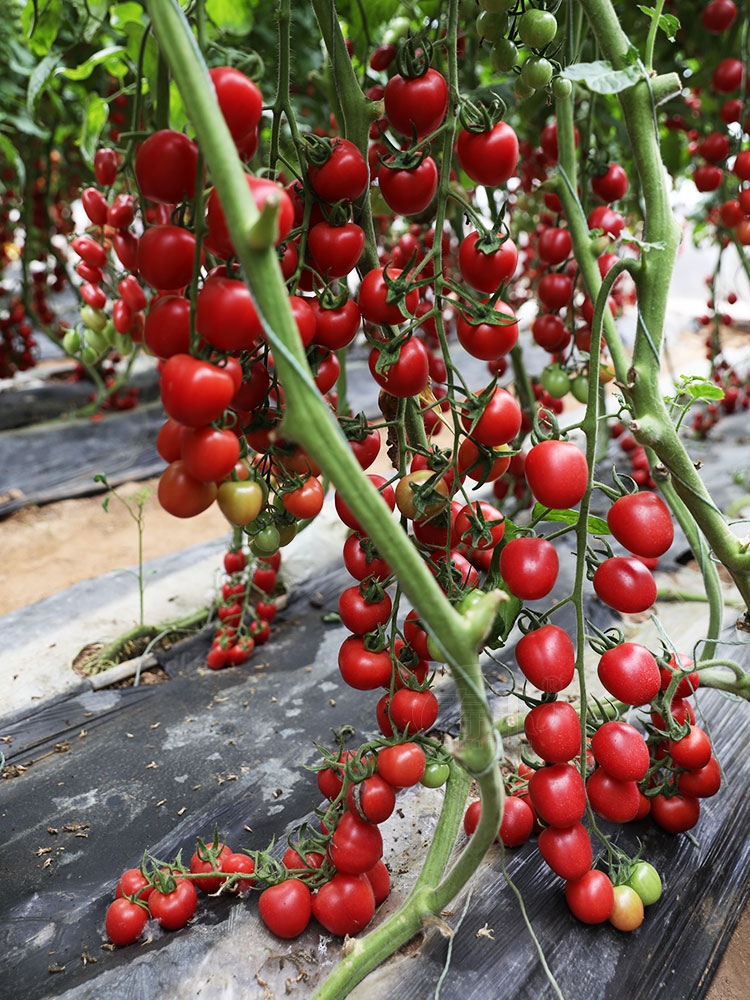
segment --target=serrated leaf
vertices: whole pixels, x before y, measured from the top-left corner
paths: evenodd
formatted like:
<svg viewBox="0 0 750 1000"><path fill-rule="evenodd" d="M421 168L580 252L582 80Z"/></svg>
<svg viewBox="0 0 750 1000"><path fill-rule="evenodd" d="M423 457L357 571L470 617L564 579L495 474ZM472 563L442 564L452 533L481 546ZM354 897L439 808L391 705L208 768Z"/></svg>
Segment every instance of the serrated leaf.
<svg viewBox="0 0 750 1000"><path fill-rule="evenodd" d="M658 22L658 26L666 35L670 41L674 41L681 26L679 19L674 15L666 13L662 13L659 17ZM656 13L655 9L643 6L638 4L638 9L652 20Z"/></svg>
<svg viewBox="0 0 750 1000"><path fill-rule="evenodd" d="M591 91L602 95L619 93L631 87L643 77L643 72L639 65L632 65L620 70L615 70L608 61L599 60L587 63L580 63L567 67L560 75L574 83L584 84Z"/></svg>
<svg viewBox="0 0 750 1000"><path fill-rule="evenodd" d="M56 66L59 62L59 53L51 53L39 62L30 77L26 98L26 104L29 115L34 116L37 99L46 86L47 82L53 74Z"/></svg>
<svg viewBox="0 0 750 1000"><path fill-rule="evenodd" d="M571 525L576 525L580 517L579 512L574 510L566 510L548 509L536 502L532 514L532 518ZM587 529L589 533L599 535L610 535L611 532L606 521L594 515L588 515L587 522Z"/></svg>
<svg viewBox="0 0 750 1000"><path fill-rule="evenodd" d="M693 399L720 400L724 398L725 393L722 387L707 381L703 382L691 383L681 387L683 391L690 395Z"/></svg>
<svg viewBox="0 0 750 1000"><path fill-rule="evenodd" d="M222 30L234 35L246 35L251 31L254 21L254 4L249 0L206 0L206 13L213 23Z"/></svg>
<svg viewBox="0 0 750 1000"><path fill-rule="evenodd" d="M119 78L125 75L126 68L122 61L116 57L121 54L126 55L126 49L121 46L111 46L97 52L84 62L75 67L61 67L56 71L70 80L83 80L88 78L97 66L104 64L111 74Z"/></svg>

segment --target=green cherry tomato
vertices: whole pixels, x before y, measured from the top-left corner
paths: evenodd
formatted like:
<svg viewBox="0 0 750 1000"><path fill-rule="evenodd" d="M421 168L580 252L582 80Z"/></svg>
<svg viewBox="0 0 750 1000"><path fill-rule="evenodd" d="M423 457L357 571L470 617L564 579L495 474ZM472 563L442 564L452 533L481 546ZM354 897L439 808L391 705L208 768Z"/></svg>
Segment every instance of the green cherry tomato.
<svg viewBox="0 0 750 1000"><path fill-rule="evenodd" d="M428 788L437 788L443 786L447 781L450 774L450 768L449 764L437 761L432 761L426 765L424 773L419 783Z"/></svg>
<svg viewBox="0 0 750 1000"><path fill-rule="evenodd" d="M479 37L493 43L505 38L509 25L509 19L507 14L503 13L496 13L483 10L476 19L476 29Z"/></svg>
<svg viewBox="0 0 750 1000"><path fill-rule="evenodd" d="M589 381L587 376L578 375L570 383L570 390L577 401L581 403L586 403L588 398Z"/></svg>
<svg viewBox="0 0 750 1000"><path fill-rule="evenodd" d="M107 324L107 317L105 313L86 304L80 307L80 316L82 321L90 328L100 333Z"/></svg>
<svg viewBox="0 0 750 1000"><path fill-rule="evenodd" d="M533 49L542 49L551 42L557 31L557 20L551 12L535 9L529 9L521 17L518 23L518 34L523 43Z"/></svg>
<svg viewBox="0 0 750 1000"><path fill-rule="evenodd" d="M572 85L571 81L559 76L553 80L552 88L553 96L559 100L567 99L572 94Z"/></svg>
<svg viewBox="0 0 750 1000"><path fill-rule="evenodd" d="M80 333L77 331L72 329L67 331L63 337L62 344L63 348L67 354L74 355L78 353L81 349L82 342Z"/></svg>
<svg viewBox="0 0 750 1000"><path fill-rule="evenodd" d="M653 904L662 896L662 883L659 874L653 865L645 861L638 861L633 867L626 884L636 891L645 906Z"/></svg>
<svg viewBox="0 0 750 1000"><path fill-rule="evenodd" d="M256 519L265 502L264 492L260 484L253 480L241 480L239 481L226 481L219 486L217 498L217 504L224 515L231 524L245 527Z"/></svg>
<svg viewBox="0 0 750 1000"><path fill-rule="evenodd" d="M251 543L251 547L254 554L261 557L275 554L279 549L281 541L279 531L274 524L269 524L258 532L254 537Z"/></svg>
<svg viewBox="0 0 750 1000"><path fill-rule="evenodd" d="M510 72L518 63L519 59L519 55L517 47L511 40L504 38L493 43L490 50L490 61L493 67L497 72L504 73Z"/></svg>
<svg viewBox="0 0 750 1000"><path fill-rule="evenodd" d="M525 61L521 69L521 77L524 83L525 83L534 90L539 90L544 88L550 83L553 73L553 67L549 60L540 56L530 56Z"/></svg>
<svg viewBox="0 0 750 1000"><path fill-rule="evenodd" d="M566 372L557 362L548 366L542 371L541 378L541 384L543 389L551 396L557 399L562 398L570 391L570 380Z"/></svg>

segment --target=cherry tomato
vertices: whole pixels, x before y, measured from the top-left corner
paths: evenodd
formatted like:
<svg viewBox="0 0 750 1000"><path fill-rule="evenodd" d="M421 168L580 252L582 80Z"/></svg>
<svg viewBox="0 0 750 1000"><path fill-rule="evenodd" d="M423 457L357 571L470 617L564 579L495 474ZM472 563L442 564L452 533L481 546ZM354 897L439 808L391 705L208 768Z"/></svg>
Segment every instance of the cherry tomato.
<svg viewBox="0 0 750 1000"><path fill-rule="evenodd" d="M144 930L149 917L149 909L125 898L117 898L108 907L105 918L105 930L109 939L114 945L122 947L135 943L140 937Z"/></svg>
<svg viewBox="0 0 750 1000"><path fill-rule="evenodd" d="M379 751L377 759L378 773L396 789L414 786L420 781L425 771L426 763L424 751L419 744L412 742L405 742L385 747Z"/></svg>
<svg viewBox="0 0 750 1000"><path fill-rule="evenodd" d="M149 135L138 148L135 159L135 171L137 183L143 197L152 202L178 206L183 201L194 199L198 165L198 147L187 135L170 129L163 129Z"/></svg>
<svg viewBox="0 0 750 1000"><path fill-rule="evenodd" d="M613 777L604 769L599 767L590 774L586 782L586 792L592 809L603 818L615 823L625 823L634 820L640 808L640 793L636 781L632 780L623 781Z"/></svg>
<svg viewBox="0 0 750 1000"><path fill-rule="evenodd" d="M508 236L496 250L485 251L476 245L481 235L477 232L471 232L460 242L458 254L458 264L463 278L472 288L491 294L497 291L504 282L511 278L516 269L518 257L516 244Z"/></svg>
<svg viewBox="0 0 750 1000"><path fill-rule="evenodd" d="M515 657L526 678L541 691L557 692L562 690L570 684L575 673L575 649L568 633L557 625L546 624L525 634L518 642L515 648Z"/></svg>
<svg viewBox="0 0 750 1000"><path fill-rule="evenodd" d="M339 819L329 845L329 856L337 871L355 875L363 873L372 868L382 856L383 850L382 836L376 823L364 820L351 811L347 811Z"/></svg>
<svg viewBox="0 0 750 1000"><path fill-rule="evenodd" d="M641 781L645 776L651 763L648 747L642 734L633 725L621 720L610 720L601 725L592 738L591 749L599 765L614 778L623 781Z"/></svg>
<svg viewBox="0 0 750 1000"><path fill-rule="evenodd" d="M212 68L209 72L219 106L235 143L240 145L253 135L259 124L262 112L262 95L257 85L240 71L231 67L224 66Z"/></svg>
<svg viewBox="0 0 750 1000"><path fill-rule="evenodd" d="M294 938L300 935L308 926L312 913L312 898L310 889L302 880L292 878L268 887L261 892L258 902L260 916L267 928L276 936L286 939Z"/></svg>
<svg viewBox="0 0 750 1000"><path fill-rule="evenodd" d="M217 497L218 489L214 482L204 483L189 474L182 460L177 460L169 464L160 477L157 489L157 494L160 505L169 513L176 517L187 518L195 516L210 507Z"/></svg>
<svg viewBox="0 0 750 1000"><path fill-rule="evenodd" d="M640 926L644 918L644 903L634 888L625 884L614 886L614 903L608 919L615 928L622 931L631 931Z"/></svg>
<svg viewBox="0 0 750 1000"><path fill-rule="evenodd" d="M427 350L421 340L413 336L403 343L395 360L385 368L382 367L382 351L376 347L371 350L368 360L370 372L375 382L393 396L403 398L418 395L427 387L429 380L429 360Z"/></svg>
<svg viewBox="0 0 750 1000"><path fill-rule="evenodd" d="M566 827L549 826L541 831L538 838L538 849L545 861L556 874L567 880L574 880L582 877L591 869L593 854L590 838L586 828L581 822L575 822Z"/></svg>
<svg viewBox="0 0 750 1000"><path fill-rule="evenodd" d="M147 902L148 898L153 890L153 886L144 875L140 868L132 868L125 871L118 881L115 894L116 898L129 897L134 897L143 902Z"/></svg>
<svg viewBox="0 0 750 1000"><path fill-rule="evenodd" d="M705 766L681 773L678 779L678 787L681 794L685 796L691 796L697 799L711 797L718 792L721 785L721 770L717 759L713 755Z"/></svg>
<svg viewBox="0 0 750 1000"><path fill-rule="evenodd" d="M579 771L574 765L567 763L555 763L536 770L529 779L528 792L532 804L539 817L551 826L561 828L570 826L581 819L586 809L586 797L584 781Z"/></svg>
<svg viewBox="0 0 750 1000"><path fill-rule="evenodd" d="M407 77L397 73L392 76L386 85L384 95L385 112L391 126L403 135L410 137L415 133L418 138L422 138L434 132L442 122L447 111L448 99L448 86L445 78L435 69L429 68L422 76Z"/></svg>
<svg viewBox="0 0 750 1000"><path fill-rule="evenodd" d="M366 873L356 874L338 873L328 882L323 884L318 890L312 901L312 913L319 923L330 933L340 937L351 936L364 929L371 922L375 909L375 897L373 887Z"/></svg>
<svg viewBox="0 0 750 1000"><path fill-rule="evenodd" d="M637 892L645 906L654 904L662 895L662 883L658 872L654 866L648 862L640 860L633 865L626 883Z"/></svg>
<svg viewBox="0 0 750 1000"><path fill-rule="evenodd" d="M201 337L218 350L230 352L251 349L263 332L261 322L249 291L244 282L216 275L208 278L196 297L196 328Z"/></svg>
<svg viewBox="0 0 750 1000"><path fill-rule="evenodd" d="M396 796L394 789L380 774L376 773L358 782L352 782L347 791L346 802L349 813L370 824L380 824L389 818L395 808ZM341 870L341 865L336 864L337 868Z"/></svg>
<svg viewBox="0 0 750 1000"><path fill-rule="evenodd" d="M674 537L674 528L671 514L665 502L656 493L644 491L638 493L625 495L617 499L607 512L607 524L615 537L628 551L645 558L662 556L670 547Z"/></svg>
<svg viewBox="0 0 750 1000"><path fill-rule="evenodd" d="M340 201L355 201L366 191L369 180L369 172L367 162L356 145L348 139L337 137L331 141L331 150L329 158L321 165L311 165L307 171L310 183L316 195L324 202L333 203Z"/></svg>
<svg viewBox="0 0 750 1000"><path fill-rule="evenodd" d="M656 583L650 570L637 558L623 556L614 556L604 560L596 569L593 579L594 590L599 598L610 607L619 612L626 614L633 614L646 611L655 603L657 594Z"/></svg>
<svg viewBox="0 0 750 1000"><path fill-rule="evenodd" d="M215 876L208 874L216 871L220 871L222 867L222 862L225 856L231 856L232 852L230 848L222 843L199 846L191 857L189 867L192 874L209 875L195 880L196 887L207 894L215 893L219 890L225 880L221 875Z"/></svg>
<svg viewBox="0 0 750 1000"><path fill-rule="evenodd" d="M648 704L655 698L660 689L659 667L654 657L646 647L632 642L624 642L606 651L601 657L598 666L598 675L601 682L613 696L629 705L636 706Z"/></svg>
<svg viewBox="0 0 750 1000"><path fill-rule="evenodd" d="M503 184L512 176L515 171L519 155L519 147L517 135L511 126L501 121L487 131L477 132L460 129L457 141L457 154L461 167L470 178L478 184L493 187Z"/></svg>
<svg viewBox="0 0 750 1000"><path fill-rule="evenodd" d="M691 829L697 824L700 814L700 802L697 797L679 794L669 796L659 793L651 798L651 809L650 814L656 823L663 829L672 834L684 832Z"/></svg>
<svg viewBox="0 0 750 1000"><path fill-rule="evenodd" d="M575 506L584 496L588 482L588 467L585 456L579 447L571 442L556 440L545 440L533 446L527 453L524 468L524 474L530 490L535 499L545 507L565 509Z"/></svg>
<svg viewBox="0 0 750 1000"><path fill-rule="evenodd" d="M604 872L596 869L590 869L580 878L566 881L565 890L565 899L571 911L577 919L586 924L597 924L608 920L614 906L614 892L611 880Z"/></svg>
<svg viewBox="0 0 750 1000"><path fill-rule="evenodd" d="M578 713L569 702L555 701L540 704L533 707L524 719L524 730L529 743L536 754L548 763L561 763L572 760L581 750L581 728Z"/></svg>
<svg viewBox="0 0 750 1000"><path fill-rule="evenodd" d="M169 357L163 367L160 380L160 392L165 411L176 421L188 427L199 427L207 425L220 417L231 401L236 391L234 380L228 371L210 363L195 358L187 354L176 354Z"/></svg>
<svg viewBox="0 0 750 1000"><path fill-rule="evenodd" d="M175 880L175 887L172 891L164 893L155 888L149 899L149 909L161 926L167 930L177 930L185 926L194 914L197 907L197 892L192 880L178 877Z"/></svg>
<svg viewBox="0 0 750 1000"><path fill-rule="evenodd" d="M500 571L504 582L511 593L522 601L538 600L550 593L557 579L559 564L557 553L552 543L542 537L517 537L505 545L500 554Z"/></svg>
<svg viewBox="0 0 750 1000"><path fill-rule="evenodd" d="M484 321L476 322L460 313L456 325L457 335L460 343L469 354L482 360L492 361L504 356L510 352L518 340L519 329L513 309L505 302L498 300L495 304L494 308L498 314L498 323Z"/></svg>
<svg viewBox="0 0 750 1000"><path fill-rule="evenodd" d="M392 672L391 654L387 648L375 651L368 649L362 636L353 635L345 639L339 650L338 665L343 680L351 687L357 690L372 690L389 685Z"/></svg>
<svg viewBox="0 0 750 1000"><path fill-rule="evenodd" d="M185 428L182 437L182 450L181 455L186 471L195 478L205 483L219 481L230 474L239 458L240 450L239 440L232 430L207 426L198 428Z"/></svg>
<svg viewBox="0 0 750 1000"><path fill-rule="evenodd" d="M189 284L192 277L195 260L195 235L185 228L173 225L154 225L146 228L138 243L138 269L145 283L158 290L174 290L183 288Z"/></svg>
<svg viewBox="0 0 750 1000"><path fill-rule="evenodd" d="M411 170L392 166L393 157L385 157L378 174L378 182L383 199L390 208L398 214L407 216L421 213L428 207L436 192L438 183L438 168L432 156L425 156L418 165Z"/></svg>
<svg viewBox="0 0 750 1000"><path fill-rule="evenodd" d="M323 508L325 493L323 486L317 478L310 476L304 483L292 491L282 494L282 504L289 513L301 520L313 519Z"/></svg>
<svg viewBox="0 0 750 1000"><path fill-rule="evenodd" d="M243 481L229 481L219 484L217 495L217 504L224 515L231 524L245 526L255 521L263 506L265 501L264 491L260 484L253 479Z"/></svg>
<svg viewBox="0 0 750 1000"><path fill-rule="evenodd" d="M375 268L369 271L363 276L358 293L358 303L361 314L369 322L376 324L398 325L415 312L419 299L419 291L415 288L408 291L403 299L392 302L389 293L389 283L395 282L403 273L402 269L389 267L385 268Z"/></svg>
<svg viewBox="0 0 750 1000"><path fill-rule="evenodd" d="M336 226L324 220L313 225L308 234L308 248L314 265L317 271L328 279L344 277L354 269L364 249L365 239L364 230L357 224L350 221Z"/></svg>

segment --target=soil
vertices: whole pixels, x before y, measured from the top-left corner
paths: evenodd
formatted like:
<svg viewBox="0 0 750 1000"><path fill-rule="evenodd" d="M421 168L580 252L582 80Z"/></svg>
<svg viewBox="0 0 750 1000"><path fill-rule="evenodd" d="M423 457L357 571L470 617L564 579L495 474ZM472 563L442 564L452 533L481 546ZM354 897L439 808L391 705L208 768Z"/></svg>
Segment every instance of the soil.
<svg viewBox="0 0 750 1000"><path fill-rule="evenodd" d="M0 564L0 616L56 593L78 582L138 564L138 527L125 503L111 496L106 512L102 507L103 494L18 510L2 521L3 555ZM118 496L128 499L146 488L150 492L143 506L143 561L163 556L202 542L229 536L228 523L215 505L197 517L183 520L169 515L159 506L156 496L157 478L140 483L126 483L117 489Z"/></svg>

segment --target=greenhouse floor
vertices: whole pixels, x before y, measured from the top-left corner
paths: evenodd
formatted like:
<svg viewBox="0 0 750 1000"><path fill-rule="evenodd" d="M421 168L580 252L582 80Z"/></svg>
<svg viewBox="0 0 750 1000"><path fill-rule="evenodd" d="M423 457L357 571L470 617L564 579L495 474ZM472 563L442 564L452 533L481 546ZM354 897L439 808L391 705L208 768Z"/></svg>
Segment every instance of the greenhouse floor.
<svg viewBox="0 0 750 1000"><path fill-rule="evenodd" d="M0 967L6 1000L103 997L308 997L333 964L342 945L313 927L294 943L279 942L262 929L253 900L204 899L192 924L174 935L154 929L147 943L113 951L106 946L102 921L118 875L147 850L162 860L191 851L197 836L209 837L215 825L232 846L256 848L285 837L318 803L314 779L302 766L313 761L315 742L331 745L331 731L349 721L360 739L373 729L371 699L342 685L335 663L342 627L322 622L347 578L338 561L339 533L331 518L324 532L296 544L285 564L290 594L269 642L246 665L216 673L204 668L209 633L185 641L157 657L168 681L134 687L95 687L69 669L74 654L88 642L116 635L132 622L135 581L128 570L89 580L0 617L0 670L6 696L0 726L6 760L0 826L4 849ZM740 916L750 893L747 710L710 695L700 699L728 779L719 796L707 802L697 832L698 846L642 823L623 828L620 844L634 849L638 839L665 879L665 893L633 935L577 925L533 843L506 855L507 872L525 901L528 917L565 1000L622 997L679 1000L746 998L747 956ZM364 981L353 997L431 997L446 966L440 997L504 1000L553 996L495 847L467 896L457 900L448 920L456 931L449 956L447 939L431 932ZM201 606L215 578L225 540L217 538L147 563L147 607L163 612ZM386 857L395 884L386 911L403 899L430 836L441 793L420 788L400 794L399 811L385 826ZM695 604L668 602L658 610L666 630L687 642L701 633ZM676 559L666 562L661 584L696 588L695 574ZM448 686L442 684L439 729L452 730L457 717ZM650 623L629 621L629 636L645 632Z"/></svg>

